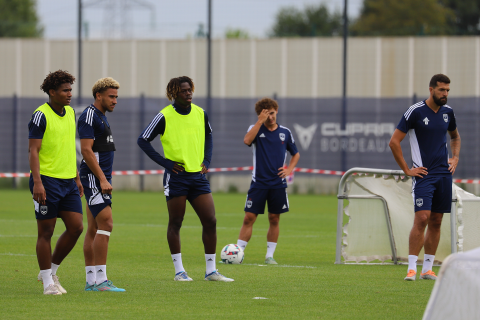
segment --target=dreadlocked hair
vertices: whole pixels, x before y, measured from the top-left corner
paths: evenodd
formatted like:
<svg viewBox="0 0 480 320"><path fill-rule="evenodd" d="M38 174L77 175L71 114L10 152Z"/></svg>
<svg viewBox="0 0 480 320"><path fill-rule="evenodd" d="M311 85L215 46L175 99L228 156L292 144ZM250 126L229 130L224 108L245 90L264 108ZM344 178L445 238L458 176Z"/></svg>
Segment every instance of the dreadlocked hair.
<svg viewBox="0 0 480 320"><path fill-rule="evenodd" d="M40 87L40 89L46 93L48 96L49 94L49 90L54 89L52 90L57 90L61 85L66 83L73 84L75 81L75 77L71 75L68 71L61 70L57 70L57 71L49 73Z"/></svg>
<svg viewBox="0 0 480 320"><path fill-rule="evenodd" d="M195 89L194 84L192 79L187 76L180 76L182 77L172 78L169 82L166 89L166 95L169 101L173 101L178 95L181 89L181 84L187 82L191 87L193 93Z"/></svg>

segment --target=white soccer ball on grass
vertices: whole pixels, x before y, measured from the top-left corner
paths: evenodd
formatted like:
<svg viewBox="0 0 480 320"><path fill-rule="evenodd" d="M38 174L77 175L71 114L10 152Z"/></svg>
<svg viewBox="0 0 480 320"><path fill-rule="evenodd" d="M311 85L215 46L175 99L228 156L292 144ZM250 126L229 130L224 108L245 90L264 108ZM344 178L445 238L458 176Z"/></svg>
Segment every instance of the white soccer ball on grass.
<svg viewBox="0 0 480 320"><path fill-rule="evenodd" d="M221 259L223 263L228 264L241 264L244 258L244 253L241 247L240 247L236 244L228 244L222 249L221 254Z"/></svg>

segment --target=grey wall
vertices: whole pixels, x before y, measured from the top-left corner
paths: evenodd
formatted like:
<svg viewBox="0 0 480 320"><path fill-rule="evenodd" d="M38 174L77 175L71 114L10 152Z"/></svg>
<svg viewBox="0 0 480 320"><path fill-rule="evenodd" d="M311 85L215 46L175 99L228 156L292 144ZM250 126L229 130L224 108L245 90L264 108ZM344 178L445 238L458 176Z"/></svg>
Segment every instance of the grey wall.
<svg viewBox="0 0 480 320"><path fill-rule="evenodd" d="M279 98L278 122L292 131L301 155L298 167L337 170L341 170L341 152L345 150L347 167L365 167L391 169L398 168L388 147L389 139L401 116L412 103L412 98L348 98L347 132L340 132L341 114L340 115L341 98L298 99L294 98ZM252 166L252 154L250 149L242 143L247 128L256 121L256 115L253 109L255 99L215 98L213 102L212 112L209 116L213 128L214 148L212 167ZM114 170L159 169L155 163L143 155L136 142L141 132L160 109L167 105L167 99L146 98L142 108L140 98L122 98L114 112L107 115L112 128L117 151L115 155ZM27 124L33 112L45 99L19 98L17 105L17 124L15 133L14 99L1 97L2 113L0 120L0 172L28 171L28 135ZM451 98L448 103L453 107L462 139L461 158L455 177L460 178L469 178L480 177L480 143L480 102L478 98ZM409 161L410 155L408 139L403 142L404 157ZM161 146L158 137L153 143L155 148L161 152ZM205 106L204 99L193 99L196 104ZM16 168L14 162L15 153L17 158ZM85 106L90 102L86 98ZM141 111L145 109L143 117Z"/></svg>
<svg viewBox="0 0 480 320"><path fill-rule="evenodd" d="M342 38L283 38L278 39L244 40L214 40L212 47L212 93L217 98L253 98L271 95L276 92L279 97L300 98L340 97L342 93ZM428 82L433 74L444 73L452 78L452 96L480 97L480 37L425 37L361 38L349 38L347 95L353 97L410 97L414 94L428 94ZM101 77L111 76L121 83L120 95L124 97L136 97L142 93L150 97L163 97L168 79L181 75L188 75L195 80L197 97L206 96L206 40L112 40L98 41L86 40L83 47L83 63L82 96L90 97L92 84ZM39 87L47 73L59 69L69 70L73 75L78 75L76 42L72 40L0 39L0 97L16 94L23 97L43 97ZM74 96L78 95L74 84Z"/></svg>
<svg viewBox="0 0 480 320"><path fill-rule="evenodd" d="M280 107L278 121L292 130L301 154L300 167L340 170L342 149L346 154L346 168L357 166L383 168L398 168L387 146L391 134L403 113L413 102L413 96L418 94L418 100L425 98L428 93L428 82L433 74L441 72L449 75L452 81L449 102L456 114L462 139L461 160L455 176L469 178L480 177L478 165L480 154L479 116L480 104L480 37L399 37L395 38L349 38L348 71L348 132L338 132L341 120L342 56L341 38L273 39L251 40L214 40L213 45L213 67L212 74L213 104L210 116L214 132L214 148L213 167L247 166L252 164L251 150L242 143L246 128L257 120L252 107L257 99L276 94ZM153 116L167 104L164 94L168 80L179 75L189 75L194 79L196 87L194 102L205 109L206 79L206 49L204 40L138 40L85 41L84 50L81 112L91 101L90 88L99 77L112 76L121 83L119 104L114 113L109 115L117 147L115 170L156 169L156 165L142 154L136 144L137 137ZM77 53L75 40L0 39L0 152L0 172L28 171L27 136L27 124L33 111L47 99L39 87L48 72L61 69L77 74ZM410 152L407 140L404 144L405 159L409 159ZM162 150L158 140L153 143L157 149ZM147 97L142 105L140 97L142 93ZM74 85L74 103L78 94ZM13 95L19 96L15 105Z"/></svg>

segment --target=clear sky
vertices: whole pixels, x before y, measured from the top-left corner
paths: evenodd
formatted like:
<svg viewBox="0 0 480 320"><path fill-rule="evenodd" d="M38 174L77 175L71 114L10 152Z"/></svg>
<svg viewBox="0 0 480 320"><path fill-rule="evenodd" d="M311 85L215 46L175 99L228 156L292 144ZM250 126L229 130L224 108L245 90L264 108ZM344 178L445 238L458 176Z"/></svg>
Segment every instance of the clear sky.
<svg viewBox="0 0 480 320"><path fill-rule="evenodd" d="M143 39L176 38L183 39L190 36L194 36L202 23L206 26L207 16L207 0L82 0L85 5L84 12L84 22L87 27L87 37L91 39L114 38L138 38ZM266 37L273 23L276 14L281 7L292 6L302 9L307 5L312 4L325 3L331 11L342 11L344 0L212 0L212 19L213 37L218 38L223 37L227 28L241 29L247 31L251 37L260 38ZM44 37L52 39L66 39L75 38L77 33L77 12L78 0L37 0L37 8L39 16L44 27ZM357 16L364 0L348 0L349 17ZM145 3L150 4L151 9L138 5L133 3Z"/></svg>

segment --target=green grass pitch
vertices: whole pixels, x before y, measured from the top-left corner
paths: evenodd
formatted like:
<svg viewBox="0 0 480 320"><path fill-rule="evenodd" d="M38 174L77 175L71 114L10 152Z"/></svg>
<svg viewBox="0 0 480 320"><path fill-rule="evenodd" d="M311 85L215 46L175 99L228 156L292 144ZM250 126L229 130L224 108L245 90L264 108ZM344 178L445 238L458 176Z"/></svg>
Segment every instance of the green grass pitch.
<svg viewBox="0 0 480 320"><path fill-rule="evenodd" d="M236 281L231 283L204 282L205 265L200 222L189 205L181 233L184 266L194 282L174 282L174 271L166 239L167 212L165 199L162 193L115 192L113 200L114 227L110 241L107 269L108 277L118 286L126 289L126 293L84 292L85 274L82 246L84 235L60 267L57 273L68 294L60 296L46 296L42 294L42 284L37 282L38 266L35 253L36 227L31 196L27 190L16 191L2 189L0 193L0 302L2 319L31 319L35 318L70 319L102 318L111 319L250 319L386 319L421 319L434 284L430 281L405 282L406 267L386 265L335 265L336 211L337 202L335 196L290 195L290 212L282 215L280 222L281 232L275 256L279 266L259 266L264 260L268 224L266 216L260 216L255 224L252 238L246 250L244 265L217 265L220 272ZM242 221L245 194L214 194L218 224L217 262L223 245L236 242ZM63 223L59 219L52 245L64 229ZM268 299L253 299L260 296Z"/></svg>

